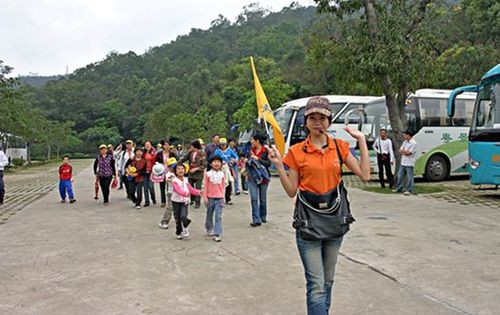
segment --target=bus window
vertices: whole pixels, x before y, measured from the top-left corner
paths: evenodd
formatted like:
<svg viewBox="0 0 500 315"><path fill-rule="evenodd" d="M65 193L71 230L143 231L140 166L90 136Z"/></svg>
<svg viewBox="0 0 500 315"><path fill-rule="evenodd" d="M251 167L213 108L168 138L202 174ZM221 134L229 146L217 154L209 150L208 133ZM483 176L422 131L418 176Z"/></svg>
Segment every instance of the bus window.
<svg viewBox="0 0 500 315"><path fill-rule="evenodd" d="M286 109L280 108L274 112L274 115L279 125L283 135L287 137L290 126L290 121L293 113L293 109Z"/></svg>
<svg viewBox="0 0 500 315"><path fill-rule="evenodd" d="M500 110L498 110L498 103L500 100L500 84L487 84L485 88L480 91L477 111L476 115L476 119L475 126L480 129L493 128L497 128L498 125L500 125Z"/></svg>
<svg viewBox="0 0 500 315"><path fill-rule="evenodd" d="M420 122L422 127L433 126L440 126L442 127L449 126L449 119L447 118L447 114L446 99L428 98L419 98L418 101L420 112Z"/></svg>
<svg viewBox="0 0 500 315"><path fill-rule="evenodd" d="M455 114L453 118L453 126L458 126L456 127L465 126L470 126L472 121L472 116L474 108L474 100L463 100L457 99L455 102Z"/></svg>
<svg viewBox="0 0 500 315"><path fill-rule="evenodd" d="M292 133L290 141L290 145L292 145L300 142L305 140L307 136L304 119L305 107L303 107L298 110L293 126Z"/></svg>

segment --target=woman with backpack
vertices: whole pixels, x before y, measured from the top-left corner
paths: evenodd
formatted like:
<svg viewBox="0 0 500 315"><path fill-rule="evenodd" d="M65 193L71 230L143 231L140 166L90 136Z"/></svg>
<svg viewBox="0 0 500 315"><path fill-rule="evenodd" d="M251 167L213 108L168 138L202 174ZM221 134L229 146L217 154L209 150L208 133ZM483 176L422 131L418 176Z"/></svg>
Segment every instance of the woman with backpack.
<svg viewBox="0 0 500 315"><path fill-rule="evenodd" d="M248 173L248 178L247 183L251 198L252 216L252 221L249 226L256 227L261 226L262 223L267 223L267 192L270 180L269 172L268 168L270 167L271 163L268 156L269 151L264 144L267 138L262 134L256 133L252 136L251 145L246 166Z"/></svg>
<svg viewBox="0 0 500 315"><path fill-rule="evenodd" d="M360 131L346 127L345 131L358 141L361 156L359 161L351 154L348 143L331 137L326 133L332 119L329 101L323 97L312 97L307 103L304 114L306 127L309 133L308 137L303 142L293 145L283 159L275 148L271 148L269 156L276 167L283 187L290 198L297 196L294 214L294 227L296 231L296 242L305 272L307 291L307 309L309 315L325 315L329 313L336 263L343 236L349 229L349 224L355 221L350 212L346 189L342 182L342 165L344 164L356 175L364 181L368 180L370 176L369 156L365 137ZM288 165L288 173L284 168Z"/></svg>

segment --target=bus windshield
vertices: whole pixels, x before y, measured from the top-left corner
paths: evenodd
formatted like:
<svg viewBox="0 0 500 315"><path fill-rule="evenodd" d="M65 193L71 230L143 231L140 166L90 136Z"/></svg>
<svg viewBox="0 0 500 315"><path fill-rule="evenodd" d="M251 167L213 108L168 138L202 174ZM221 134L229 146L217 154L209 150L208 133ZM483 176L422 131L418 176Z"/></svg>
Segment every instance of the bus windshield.
<svg viewBox="0 0 500 315"><path fill-rule="evenodd" d="M485 84L481 89L478 94L473 120L472 131L478 131L488 129L500 129L500 76L494 80Z"/></svg>
<svg viewBox="0 0 500 315"><path fill-rule="evenodd" d="M279 125L283 135L286 137L288 133L290 125L290 121L293 113L293 110L288 108L289 109L279 108L281 109L277 109L274 113L274 115Z"/></svg>

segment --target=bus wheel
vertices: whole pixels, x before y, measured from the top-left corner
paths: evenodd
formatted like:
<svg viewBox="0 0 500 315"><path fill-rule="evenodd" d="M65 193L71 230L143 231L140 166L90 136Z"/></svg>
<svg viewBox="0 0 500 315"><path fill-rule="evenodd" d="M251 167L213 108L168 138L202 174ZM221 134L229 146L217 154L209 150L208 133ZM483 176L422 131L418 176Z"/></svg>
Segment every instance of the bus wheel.
<svg viewBox="0 0 500 315"><path fill-rule="evenodd" d="M433 155L428 161L426 165L424 177L430 181L441 181L445 179L448 175L449 171L448 165L444 157L439 155Z"/></svg>

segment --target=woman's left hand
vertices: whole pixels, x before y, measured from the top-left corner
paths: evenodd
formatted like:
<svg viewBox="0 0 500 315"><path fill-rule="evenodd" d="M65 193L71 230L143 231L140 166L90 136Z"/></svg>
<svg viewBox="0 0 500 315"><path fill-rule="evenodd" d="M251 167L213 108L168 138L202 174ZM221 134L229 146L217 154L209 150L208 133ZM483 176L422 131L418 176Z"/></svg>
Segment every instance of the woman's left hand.
<svg viewBox="0 0 500 315"><path fill-rule="evenodd" d="M344 130L348 133L354 138L359 141L359 140L363 140L365 139L365 135L360 131L356 129L348 127L344 127Z"/></svg>

